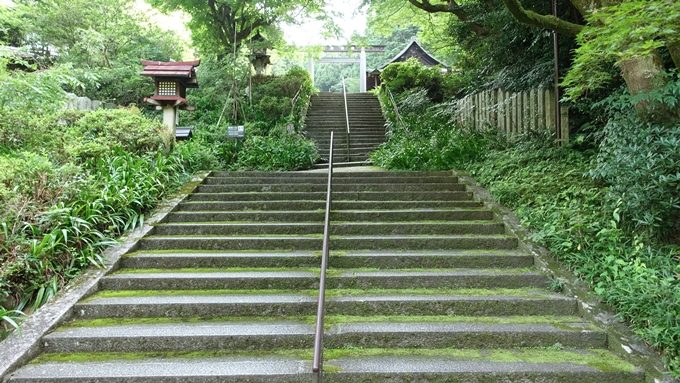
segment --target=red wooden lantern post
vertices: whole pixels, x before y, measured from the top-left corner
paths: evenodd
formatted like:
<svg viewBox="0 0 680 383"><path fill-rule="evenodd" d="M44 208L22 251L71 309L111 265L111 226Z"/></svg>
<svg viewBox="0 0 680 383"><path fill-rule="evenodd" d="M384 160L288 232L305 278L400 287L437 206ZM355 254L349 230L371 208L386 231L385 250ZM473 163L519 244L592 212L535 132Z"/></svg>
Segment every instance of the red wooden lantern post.
<svg viewBox="0 0 680 383"><path fill-rule="evenodd" d="M187 104L186 93L187 88L198 88L198 84L196 74L196 69L200 64L200 60L181 62L170 62L148 61L144 60L142 63L144 67L143 71L140 75L151 77L154 79L156 90L153 96L145 98L144 101L149 104L154 105L163 111L163 122L174 138L176 133L177 117L178 109L193 110L193 108Z"/></svg>

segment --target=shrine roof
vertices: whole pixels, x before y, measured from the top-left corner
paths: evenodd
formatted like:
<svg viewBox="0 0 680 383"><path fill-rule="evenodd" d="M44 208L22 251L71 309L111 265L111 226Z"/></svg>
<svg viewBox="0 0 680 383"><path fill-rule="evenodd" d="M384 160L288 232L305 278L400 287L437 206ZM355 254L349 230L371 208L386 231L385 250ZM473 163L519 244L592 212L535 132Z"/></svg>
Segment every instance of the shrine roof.
<svg viewBox="0 0 680 383"><path fill-rule="evenodd" d="M195 77L195 68L200 65L200 60L179 62L166 62L142 60L143 67L142 76L159 77L190 78Z"/></svg>

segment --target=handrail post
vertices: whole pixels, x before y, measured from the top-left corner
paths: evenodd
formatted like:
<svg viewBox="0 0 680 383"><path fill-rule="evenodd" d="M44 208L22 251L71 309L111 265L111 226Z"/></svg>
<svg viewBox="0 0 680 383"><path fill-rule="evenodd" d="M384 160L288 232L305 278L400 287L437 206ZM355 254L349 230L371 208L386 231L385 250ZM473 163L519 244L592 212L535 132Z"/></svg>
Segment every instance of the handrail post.
<svg viewBox="0 0 680 383"><path fill-rule="evenodd" d="M330 240L330 216L332 201L333 154L333 148L334 134L331 130L330 141L330 149L328 169L326 203L324 223L324 231L320 271L319 292L317 314L316 330L314 342L314 351L312 371L317 383L321 383L323 378L323 345L324 325L325 305L326 273L328 265Z"/></svg>
<svg viewBox="0 0 680 383"><path fill-rule="evenodd" d="M345 110L346 126L346 158L347 162L350 162L350 140L351 136L349 119L348 114L347 92L346 91L345 79L344 76L342 80L343 90L344 106Z"/></svg>

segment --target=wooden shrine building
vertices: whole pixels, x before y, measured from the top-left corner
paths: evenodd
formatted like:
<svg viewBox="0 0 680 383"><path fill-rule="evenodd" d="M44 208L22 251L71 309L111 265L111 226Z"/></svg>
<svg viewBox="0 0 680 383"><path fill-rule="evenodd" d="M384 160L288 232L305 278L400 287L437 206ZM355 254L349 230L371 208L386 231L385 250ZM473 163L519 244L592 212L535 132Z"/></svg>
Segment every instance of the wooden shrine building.
<svg viewBox="0 0 680 383"><path fill-rule="evenodd" d="M380 85L381 82L380 77L381 72L390 64L397 62L402 62L412 58L417 58L424 66L441 66L444 71L448 71L449 67L437 59L431 54L428 52L414 39L400 52L389 61L379 68L374 69L373 71L367 72L366 76L367 90L373 89Z"/></svg>

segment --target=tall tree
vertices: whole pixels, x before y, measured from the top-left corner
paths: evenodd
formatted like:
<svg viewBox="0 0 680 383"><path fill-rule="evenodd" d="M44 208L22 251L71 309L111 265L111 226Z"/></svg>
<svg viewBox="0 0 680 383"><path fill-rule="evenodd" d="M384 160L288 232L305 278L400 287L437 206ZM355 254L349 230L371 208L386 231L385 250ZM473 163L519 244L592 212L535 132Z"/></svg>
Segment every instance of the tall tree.
<svg viewBox="0 0 680 383"><path fill-rule="evenodd" d="M610 36L612 30L618 35L616 44L611 44L607 47L611 50L621 50L612 53L631 94L636 94L652 90L658 85L656 81L664 69L658 48L665 47L669 51L676 68L680 68L680 38L677 37L680 24L680 4L675 0L567 0L568 6L578 12L580 20L569 19L538 11L525 7L520 0L501 0L503 5L518 22L534 27L552 30L568 36L577 36L586 28L591 28L590 39L597 40L599 32L603 31ZM455 0L399 0L411 4L422 10L433 13L449 13L456 16L461 22L469 24L472 31L479 35L488 30L477 24L475 20L466 10L465 4ZM487 8L499 6L495 0L476 0L468 3L477 3ZM637 11L645 15L656 15L642 19ZM638 27L643 33L636 33ZM644 23L636 23L643 19Z"/></svg>
<svg viewBox="0 0 680 383"><path fill-rule="evenodd" d="M319 17L323 17L324 0L150 0L151 4L164 11L173 11L180 10L189 14L192 18L188 25L192 32L192 38L195 46L203 53L214 54L220 57L228 54L239 48L245 40L249 38L258 29L276 28L280 22L294 22L307 15L315 15Z"/></svg>

